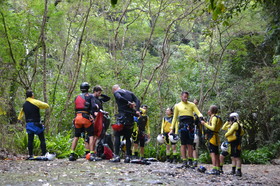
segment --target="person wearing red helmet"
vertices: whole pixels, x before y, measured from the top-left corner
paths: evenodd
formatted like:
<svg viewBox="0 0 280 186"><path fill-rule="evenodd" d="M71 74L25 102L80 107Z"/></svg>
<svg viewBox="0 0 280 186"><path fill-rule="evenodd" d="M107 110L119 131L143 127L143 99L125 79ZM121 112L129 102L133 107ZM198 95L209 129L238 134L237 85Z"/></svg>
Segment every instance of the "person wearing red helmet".
<svg viewBox="0 0 280 186"><path fill-rule="evenodd" d="M122 127L116 127L120 129L119 131L115 130L114 132L114 136L115 140L114 139L115 156L109 161L114 162L120 162L119 151L120 153L120 137L123 135L126 141L126 154L125 163L129 163L130 162L130 158L132 154L131 149L131 137L133 130L134 119L133 116L139 116L140 114L139 110L140 106L140 102L136 96L130 91L123 89L121 89L119 85L115 84L112 88L117 105L118 106L117 123L123 125L123 129L121 130Z"/></svg>

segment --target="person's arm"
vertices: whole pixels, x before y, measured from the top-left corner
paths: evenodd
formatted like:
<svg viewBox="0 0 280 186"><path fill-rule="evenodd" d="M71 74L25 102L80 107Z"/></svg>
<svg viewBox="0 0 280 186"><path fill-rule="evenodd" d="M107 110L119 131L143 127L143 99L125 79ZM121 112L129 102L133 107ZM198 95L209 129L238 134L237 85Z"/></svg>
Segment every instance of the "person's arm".
<svg viewBox="0 0 280 186"><path fill-rule="evenodd" d="M217 117L213 116L211 120L210 119L211 125L209 125L209 124L205 122L204 125L204 126L212 131L215 131L217 124L217 120L218 122Z"/></svg>
<svg viewBox="0 0 280 186"><path fill-rule="evenodd" d="M149 138L150 136L150 125L149 116L147 119L147 123L145 129L147 132Z"/></svg>
<svg viewBox="0 0 280 186"><path fill-rule="evenodd" d="M136 110L139 111L140 107L140 102L138 98L132 93L132 97L134 102L135 102L136 106Z"/></svg>
<svg viewBox="0 0 280 186"><path fill-rule="evenodd" d="M45 109L49 108L49 105L46 103L45 102L34 99L27 98L27 101L33 104L39 108L41 109Z"/></svg>
<svg viewBox="0 0 280 186"><path fill-rule="evenodd" d="M179 112L177 106L177 105L174 106L174 110L173 117L171 127L171 132L174 132L174 130L176 126L177 116L178 118ZM178 126L178 123L177 124Z"/></svg>
<svg viewBox="0 0 280 186"><path fill-rule="evenodd" d="M227 121L222 127L221 129L224 130L228 130L229 126L230 128L230 123Z"/></svg>
<svg viewBox="0 0 280 186"><path fill-rule="evenodd" d="M24 113L23 108L22 108L19 114L18 119L18 120L22 120L22 119L24 115Z"/></svg>
<svg viewBox="0 0 280 186"><path fill-rule="evenodd" d="M124 103L128 105L129 103L129 101L122 96L117 90L114 94L114 96L116 99L117 100Z"/></svg>
<svg viewBox="0 0 280 186"><path fill-rule="evenodd" d="M162 120L161 129L161 134L163 134L163 130L165 122L165 121L164 117Z"/></svg>
<svg viewBox="0 0 280 186"><path fill-rule="evenodd" d="M102 94L101 93L100 99L102 102L106 102L110 100L110 97L106 95Z"/></svg>
<svg viewBox="0 0 280 186"><path fill-rule="evenodd" d="M203 117L203 116L199 110L198 109L196 105L194 103L193 110L198 116L199 117Z"/></svg>
<svg viewBox="0 0 280 186"><path fill-rule="evenodd" d="M225 137L229 137L229 136L233 135L234 132L238 130L238 124L235 122L226 133L225 136Z"/></svg>

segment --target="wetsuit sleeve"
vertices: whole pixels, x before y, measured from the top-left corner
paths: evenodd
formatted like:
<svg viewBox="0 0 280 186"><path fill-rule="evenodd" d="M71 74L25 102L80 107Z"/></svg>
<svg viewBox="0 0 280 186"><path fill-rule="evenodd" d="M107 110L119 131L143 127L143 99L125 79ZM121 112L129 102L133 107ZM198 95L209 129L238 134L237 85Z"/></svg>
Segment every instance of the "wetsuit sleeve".
<svg viewBox="0 0 280 186"><path fill-rule="evenodd" d="M101 93L100 99L102 102L106 102L110 100L111 98L109 96L102 94Z"/></svg>
<svg viewBox="0 0 280 186"><path fill-rule="evenodd" d="M150 135L150 125L149 116L147 119L147 123L145 129L146 130L148 135Z"/></svg>
<svg viewBox="0 0 280 186"><path fill-rule="evenodd" d="M175 125L178 125L178 122L176 122L177 120L177 116L178 118L179 113L177 105L175 105L174 108L173 118L172 121L171 129L172 131L175 127L177 128L179 127Z"/></svg>
<svg viewBox="0 0 280 186"><path fill-rule="evenodd" d="M122 96L121 95L117 90L114 94L114 95L116 99L117 100L121 102L125 102L123 103L127 104L130 102Z"/></svg>
<svg viewBox="0 0 280 186"><path fill-rule="evenodd" d="M230 123L227 121L222 127L221 129L224 130L228 130L229 126L230 128Z"/></svg>
<svg viewBox="0 0 280 186"><path fill-rule="evenodd" d="M175 134L178 134L178 125L179 123L177 119L176 119L175 132Z"/></svg>
<svg viewBox="0 0 280 186"><path fill-rule="evenodd" d="M210 121L212 125L210 125L207 123L204 124L204 126L212 131L215 131L217 124L217 120L218 122L217 117L212 117L211 121Z"/></svg>
<svg viewBox="0 0 280 186"><path fill-rule="evenodd" d="M225 137L229 137L229 136L233 135L234 132L238 130L238 124L235 122L226 133L225 136Z"/></svg>
<svg viewBox="0 0 280 186"><path fill-rule="evenodd" d="M133 100L136 104L136 110L139 111L140 107L140 102L138 98L132 93Z"/></svg>
<svg viewBox="0 0 280 186"><path fill-rule="evenodd" d="M91 111L92 113L90 114L94 115L94 112L98 112L100 108L98 106L95 101L95 99L91 94L91 100L90 98L91 102Z"/></svg>
<svg viewBox="0 0 280 186"><path fill-rule="evenodd" d="M163 134L163 130L165 121L164 117L162 120L161 129L161 134Z"/></svg>
<svg viewBox="0 0 280 186"><path fill-rule="evenodd" d="M194 112L199 116L197 117L203 117L203 116L199 110L198 109L196 105L194 105L193 108Z"/></svg>
<svg viewBox="0 0 280 186"><path fill-rule="evenodd" d="M22 120L22 119L24 115L24 113L23 108L22 108L19 114L18 119L18 120Z"/></svg>

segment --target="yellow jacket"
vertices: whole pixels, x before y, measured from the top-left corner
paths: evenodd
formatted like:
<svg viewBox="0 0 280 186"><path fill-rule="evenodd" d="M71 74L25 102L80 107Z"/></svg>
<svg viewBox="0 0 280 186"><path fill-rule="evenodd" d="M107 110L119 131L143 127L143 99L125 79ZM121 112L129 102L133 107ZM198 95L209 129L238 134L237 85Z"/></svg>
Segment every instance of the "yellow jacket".
<svg viewBox="0 0 280 186"><path fill-rule="evenodd" d="M219 132L222 127L222 121L220 117L216 115L212 114L214 115L211 115L209 122L209 123L210 124L206 123L203 125L212 132L210 132L209 142L213 145L218 146L220 143Z"/></svg>
<svg viewBox="0 0 280 186"><path fill-rule="evenodd" d="M41 109L45 109L49 108L49 105L46 103L35 99L30 97L29 97L25 100L31 103ZM22 108L19 114L18 119L18 120L22 120L24 113L23 108Z"/></svg>
<svg viewBox="0 0 280 186"><path fill-rule="evenodd" d="M227 130L226 134L225 135L226 139L227 137L228 142L231 142L236 140L238 136L237 137L237 133L238 131L240 126L238 125L241 125L237 123L239 122L235 122L231 125L227 122L224 124L223 129L223 130ZM240 134L240 136L244 135L244 129L243 131L241 127L240 132L239 136ZM224 126L226 125L227 123L227 126Z"/></svg>

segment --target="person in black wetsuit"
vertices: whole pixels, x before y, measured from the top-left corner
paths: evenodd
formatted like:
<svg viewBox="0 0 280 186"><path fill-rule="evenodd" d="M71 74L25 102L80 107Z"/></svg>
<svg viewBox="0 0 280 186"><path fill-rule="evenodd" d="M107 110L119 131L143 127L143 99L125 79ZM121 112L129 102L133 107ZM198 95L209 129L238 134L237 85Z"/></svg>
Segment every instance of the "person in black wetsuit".
<svg viewBox="0 0 280 186"><path fill-rule="evenodd" d="M121 89L119 85L114 85L112 88L117 105L118 106L117 123L125 125L121 131L114 131L114 144L115 152L114 150L115 156L109 161L114 162L120 162L119 151L120 153L120 137L123 135L126 141L126 157L124 161L124 162L129 164L132 153L131 148L131 137L133 130L134 119L133 116L139 116L140 114L139 110L140 106L140 102L138 98L130 91L123 89Z"/></svg>

